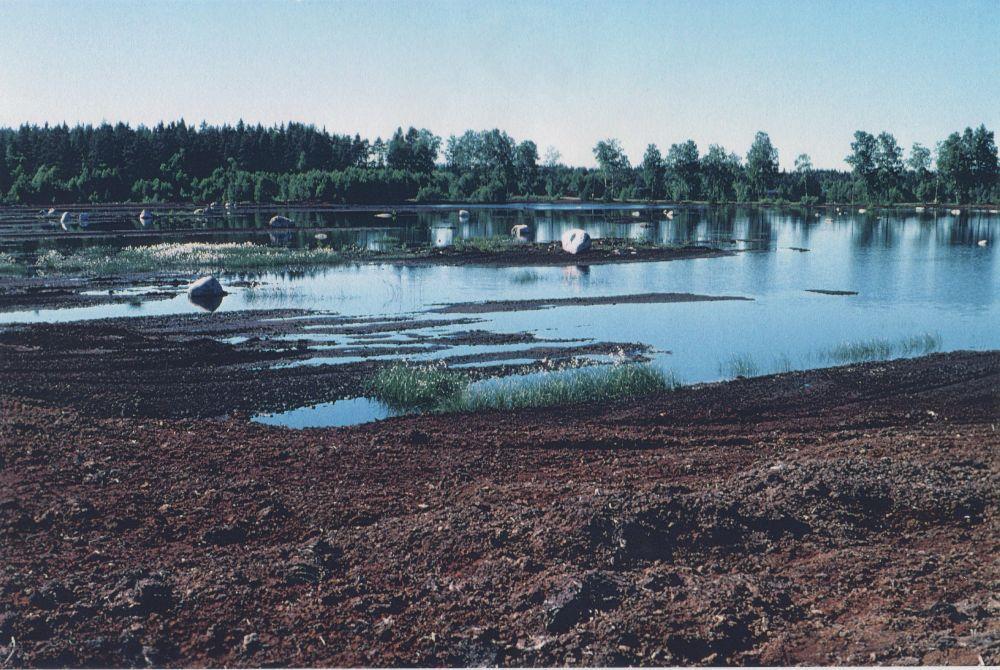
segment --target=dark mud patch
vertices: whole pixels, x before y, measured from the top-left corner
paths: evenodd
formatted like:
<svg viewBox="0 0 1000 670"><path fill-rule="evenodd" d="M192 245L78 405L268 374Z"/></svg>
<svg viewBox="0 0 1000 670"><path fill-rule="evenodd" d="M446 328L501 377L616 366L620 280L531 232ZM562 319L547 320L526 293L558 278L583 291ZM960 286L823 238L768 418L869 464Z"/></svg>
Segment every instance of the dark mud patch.
<svg viewBox="0 0 1000 670"><path fill-rule="evenodd" d="M858 295L858 292L854 291L823 289L805 289L806 292L825 295L836 296L851 296Z"/></svg>
<svg viewBox="0 0 1000 670"><path fill-rule="evenodd" d="M409 265L432 264L489 266L496 267L593 265L615 263L652 262L730 256L736 252L705 246L659 247L629 246L621 240L594 240L591 250L575 255L567 254L558 243L517 245L502 251L478 251L474 249L459 250L448 248L427 251L414 258L400 259L397 263Z"/></svg>
<svg viewBox="0 0 1000 670"><path fill-rule="evenodd" d="M508 300L456 303L449 304L428 311L445 314L454 313L470 314L502 312L541 310L564 306L587 306L629 304L645 304L722 301L752 301L752 298L736 296L714 296L684 293L648 293L628 295L520 300Z"/></svg>
<svg viewBox="0 0 1000 670"><path fill-rule="evenodd" d="M167 281L150 284L137 284L131 280L105 277L83 278L37 277L0 277L0 312L41 309L53 309L118 304L139 304L147 301L168 299L176 296L179 291L171 290Z"/></svg>
<svg viewBox="0 0 1000 670"><path fill-rule="evenodd" d="M90 416L196 417L217 418L239 413L268 413L364 395L368 380L378 368L408 355L437 352L450 363L484 363L466 372L472 379L549 369L558 360L589 355L620 355L643 361L646 347L632 343L575 341L568 343L539 339L529 333L497 334L477 329L421 336L404 345L372 346L372 335L397 334L436 326L463 325L475 319L357 318L335 315L318 315L296 310L227 312L213 315L157 316L51 324L0 327L0 377L10 392L48 405L71 406ZM537 343L526 350L446 357L447 349L455 346L520 344ZM387 357L383 360L352 361L352 357ZM509 360L535 360L514 365ZM303 336L322 334L320 341Z"/></svg>

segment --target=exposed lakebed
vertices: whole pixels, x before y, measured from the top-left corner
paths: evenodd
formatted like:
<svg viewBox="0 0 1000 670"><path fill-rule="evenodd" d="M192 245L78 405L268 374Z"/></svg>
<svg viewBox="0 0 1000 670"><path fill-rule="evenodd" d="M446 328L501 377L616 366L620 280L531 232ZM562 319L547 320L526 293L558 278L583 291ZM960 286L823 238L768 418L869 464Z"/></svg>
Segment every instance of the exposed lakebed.
<svg viewBox="0 0 1000 670"><path fill-rule="evenodd" d="M221 276L229 291L214 315L203 312L181 293L183 276L136 285L99 286L94 293L112 291L115 301L45 309L45 302L0 314L0 324L198 314L205 327L235 313L296 310L295 316L272 315L207 333L229 347L282 350L269 366L352 365L403 358L485 369L498 366L509 372L537 370L542 361L579 359L601 364L621 350L626 360L648 360L672 371L686 383L712 381L736 374L727 362L735 358L752 364L739 369L760 373L834 364L827 353L847 343L875 340L890 344L929 332L943 350L1000 348L1000 258L994 245L1000 237L1000 217L985 212L959 216L892 212L882 215L747 209L677 208L671 220L658 208L518 206L473 209L469 221L458 220L455 210L434 209L398 214L396 219L375 219L373 212L296 212L301 227L275 238L259 224L264 214L172 225L120 235L112 231L1 237L7 250L21 255L88 244L119 245L211 238L214 242L250 240L265 244L314 245L317 229L376 249L383 241L420 242L446 248L457 240L506 234L515 223L528 223L538 244L557 239L564 228L580 226L597 238L623 238L642 244L702 245L733 253L668 261L583 263L568 256L562 264L503 266L502 255L492 263L377 262L351 263L303 272L273 272ZM331 398L325 403L280 408L269 419L289 426L334 425L387 416L389 411L361 398ZM295 319L295 329L282 325L270 334L261 323L282 323ZM343 319L344 323L302 323L311 318ZM921 350L895 348L904 356Z"/></svg>

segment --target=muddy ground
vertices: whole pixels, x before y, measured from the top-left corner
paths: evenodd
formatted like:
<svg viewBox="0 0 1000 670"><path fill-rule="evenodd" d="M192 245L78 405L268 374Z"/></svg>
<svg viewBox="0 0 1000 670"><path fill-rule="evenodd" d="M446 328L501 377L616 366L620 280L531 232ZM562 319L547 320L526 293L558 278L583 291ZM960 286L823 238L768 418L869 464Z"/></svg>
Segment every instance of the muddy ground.
<svg viewBox="0 0 1000 670"><path fill-rule="evenodd" d="M288 352L251 343L238 346L212 341L194 330L159 332L153 319L141 327L104 323L7 329L0 345L0 664L7 666L501 665L1000 663L998 503L1000 499L1000 352L963 353L774 376L684 389L626 405L397 419L346 429L294 431L248 423L243 412L341 384L354 373L290 370L259 378L245 371ZM181 417L220 414L225 420Z"/></svg>
<svg viewBox="0 0 1000 670"><path fill-rule="evenodd" d="M378 368L393 361L369 358L390 353L398 360L420 353L436 352L447 365L478 365L465 371L471 379L556 368L592 356L613 356L636 362L648 360L649 347L639 343L546 339L530 333L496 333L477 328L478 318L413 315L405 317L349 317L286 309L218 313L209 318L195 314L0 327L0 385L9 394L58 406L70 406L87 416L108 417L120 416L214 418L270 412L365 395L368 380ZM448 349L468 345L509 345L530 345L513 353L502 351L453 354ZM503 362L513 357L535 362L515 365Z"/></svg>

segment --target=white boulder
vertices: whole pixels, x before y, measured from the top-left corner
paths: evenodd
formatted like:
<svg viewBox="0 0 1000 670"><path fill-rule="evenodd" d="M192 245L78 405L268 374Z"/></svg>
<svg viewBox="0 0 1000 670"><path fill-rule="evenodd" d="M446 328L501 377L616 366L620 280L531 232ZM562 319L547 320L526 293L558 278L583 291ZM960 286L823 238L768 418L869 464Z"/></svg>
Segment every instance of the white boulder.
<svg viewBox="0 0 1000 670"><path fill-rule="evenodd" d="M287 217L279 215L274 215L269 221L269 226L273 228L285 228L294 227L295 225L293 221Z"/></svg>
<svg viewBox="0 0 1000 670"><path fill-rule="evenodd" d="M576 254L588 251L591 247L591 237L585 230L578 229L570 229L563 232L561 238L561 245L563 250L571 254Z"/></svg>
<svg viewBox="0 0 1000 670"><path fill-rule="evenodd" d="M515 242L522 243L526 243L530 241L529 237L530 227L526 224L516 224L511 229L511 234Z"/></svg>

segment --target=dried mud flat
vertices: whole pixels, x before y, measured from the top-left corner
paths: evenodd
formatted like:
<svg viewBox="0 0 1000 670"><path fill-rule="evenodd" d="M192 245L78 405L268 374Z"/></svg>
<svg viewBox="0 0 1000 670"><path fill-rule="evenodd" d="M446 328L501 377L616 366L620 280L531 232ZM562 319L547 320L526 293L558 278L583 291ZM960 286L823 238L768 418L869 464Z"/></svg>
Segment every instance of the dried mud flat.
<svg viewBox="0 0 1000 670"><path fill-rule="evenodd" d="M267 402L268 394L296 396L299 379L274 376L252 389L238 371L262 353L188 335L169 347L152 320L141 334L99 323L61 332L80 344L69 356L55 329L18 329L5 336L0 382L0 653L4 666L523 665L929 663L1000 663L997 506L1000 495L1000 353L960 353L692 387L626 406L582 407L516 413L404 418L348 429L290 431L249 423L238 413L225 420L170 418L170 403L198 404L220 395L212 411ZM155 366L130 379L123 347L159 359L163 378L173 380L168 402L128 403L129 393L155 397ZM196 345L212 355L191 362Z"/></svg>

